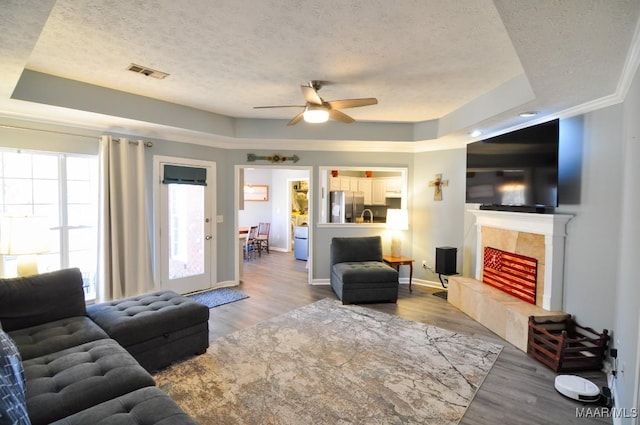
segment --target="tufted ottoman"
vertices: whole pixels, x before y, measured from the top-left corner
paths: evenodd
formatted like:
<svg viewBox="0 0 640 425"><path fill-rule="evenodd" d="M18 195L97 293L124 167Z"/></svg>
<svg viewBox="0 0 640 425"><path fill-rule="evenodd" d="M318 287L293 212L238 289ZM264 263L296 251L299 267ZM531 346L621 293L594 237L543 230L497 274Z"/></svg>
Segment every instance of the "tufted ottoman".
<svg viewBox="0 0 640 425"><path fill-rule="evenodd" d="M204 353L209 346L208 327L209 309L205 306L171 291L161 291L153 293L131 297L87 307L87 315L112 338L119 342L147 371L154 371L167 366L173 362L187 356Z"/></svg>
<svg viewBox="0 0 640 425"><path fill-rule="evenodd" d="M398 288L398 272L383 262L372 261L365 262L345 262L335 264L332 269L332 274L334 278L333 285L334 290L343 302L343 304L373 302L394 302L397 300Z"/></svg>

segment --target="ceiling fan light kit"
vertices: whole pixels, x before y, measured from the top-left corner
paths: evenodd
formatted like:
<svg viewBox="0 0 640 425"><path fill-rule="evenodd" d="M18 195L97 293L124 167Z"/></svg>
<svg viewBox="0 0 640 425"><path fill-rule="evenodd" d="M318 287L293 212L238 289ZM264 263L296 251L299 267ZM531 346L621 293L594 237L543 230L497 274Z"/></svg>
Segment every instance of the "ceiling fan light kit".
<svg viewBox="0 0 640 425"><path fill-rule="evenodd" d="M369 98L347 99L329 101L325 101L319 96L318 92L322 86L323 82L315 80L301 86L302 95L306 101L305 105L256 106L254 109L301 107L305 109L292 118L287 125L292 126L303 120L308 123L324 123L331 119L345 123L351 123L355 121L353 118L342 112L338 109L342 109L374 105L378 103L377 98Z"/></svg>
<svg viewBox="0 0 640 425"><path fill-rule="evenodd" d="M324 123L328 121L329 117L329 111L323 107L318 105L308 105L305 109L304 114L303 112L304 121L308 123Z"/></svg>

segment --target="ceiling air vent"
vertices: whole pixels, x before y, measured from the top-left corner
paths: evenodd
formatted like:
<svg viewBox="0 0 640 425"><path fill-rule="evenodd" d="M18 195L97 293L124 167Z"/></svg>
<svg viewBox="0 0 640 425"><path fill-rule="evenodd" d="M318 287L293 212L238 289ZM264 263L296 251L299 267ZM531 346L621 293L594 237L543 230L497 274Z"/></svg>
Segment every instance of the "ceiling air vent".
<svg viewBox="0 0 640 425"><path fill-rule="evenodd" d="M164 72L159 71L139 65L131 63L127 69L133 72L139 73L140 74L158 79L163 79L170 75Z"/></svg>

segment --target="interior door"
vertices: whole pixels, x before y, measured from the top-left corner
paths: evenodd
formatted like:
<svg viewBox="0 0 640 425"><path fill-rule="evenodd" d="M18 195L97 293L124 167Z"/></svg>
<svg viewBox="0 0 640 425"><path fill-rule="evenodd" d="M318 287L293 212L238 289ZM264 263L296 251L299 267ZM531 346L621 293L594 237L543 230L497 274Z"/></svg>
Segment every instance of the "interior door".
<svg viewBox="0 0 640 425"><path fill-rule="evenodd" d="M156 257L159 262L159 281L162 289L174 291L183 294L209 289L213 286L215 273L215 258L214 254L215 244L214 190L215 186L215 163L199 161L188 161L174 162L160 161L158 165L159 177L159 201L156 205L159 210L159 253Z"/></svg>

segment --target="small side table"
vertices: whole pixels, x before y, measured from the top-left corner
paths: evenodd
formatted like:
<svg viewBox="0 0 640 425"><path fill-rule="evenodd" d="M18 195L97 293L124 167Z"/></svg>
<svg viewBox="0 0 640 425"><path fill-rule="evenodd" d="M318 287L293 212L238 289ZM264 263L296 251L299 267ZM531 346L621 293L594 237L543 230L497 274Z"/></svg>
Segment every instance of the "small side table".
<svg viewBox="0 0 640 425"><path fill-rule="evenodd" d="M412 286L413 264L414 260L410 258L406 257L395 257L388 255L383 255L383 261L392 267L399 271L401 265L410 265L409 287L409 291L412 292Z"/></svg>

